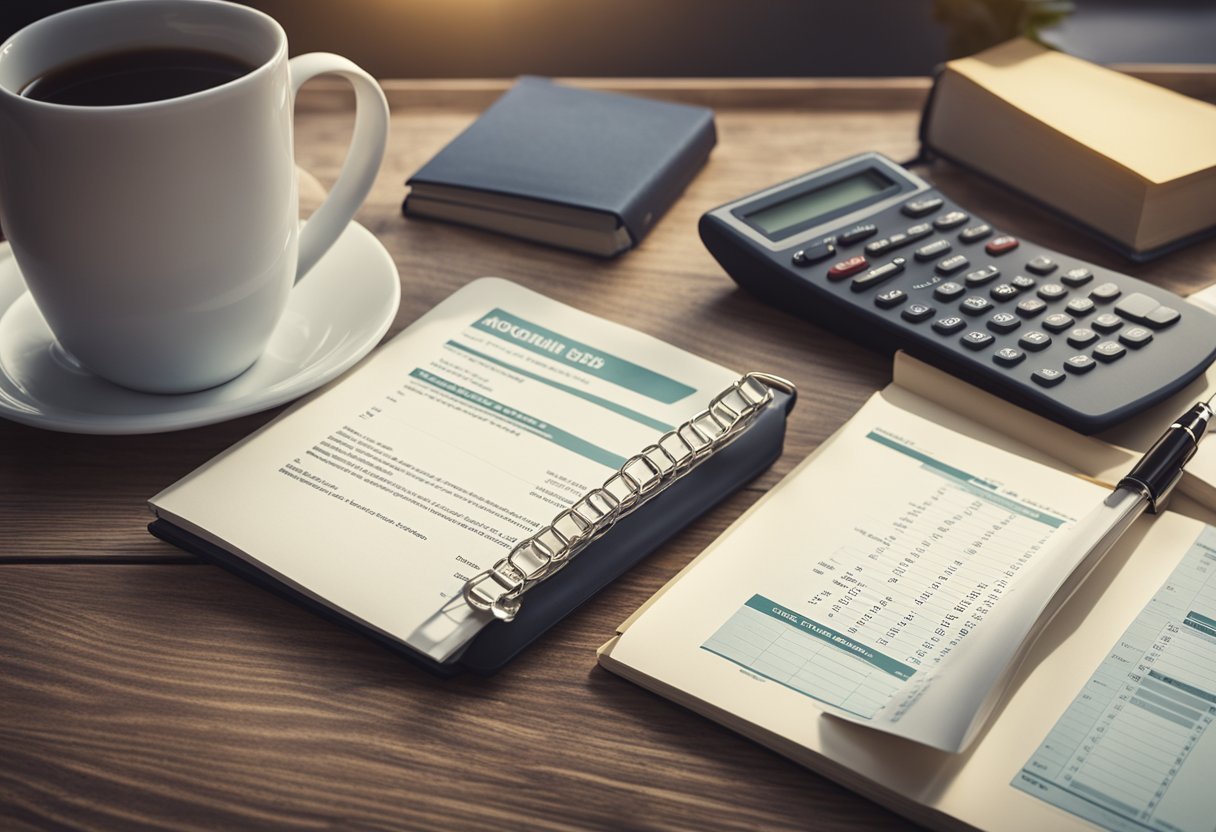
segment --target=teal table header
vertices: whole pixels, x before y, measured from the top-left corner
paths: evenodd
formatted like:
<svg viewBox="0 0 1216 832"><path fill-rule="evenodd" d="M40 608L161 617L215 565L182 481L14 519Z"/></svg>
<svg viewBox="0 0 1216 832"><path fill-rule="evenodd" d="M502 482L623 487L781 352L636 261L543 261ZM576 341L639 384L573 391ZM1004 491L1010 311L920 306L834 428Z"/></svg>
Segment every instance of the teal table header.
<svg viewBox="0 0 1216 832"><path fill-rule="evenodd" d="M685 384L538 325L517 317L501 309L494 309L472 324L473 328L488 333L591 375L666 404L672 404L694 393L695 389Z"/></svg>

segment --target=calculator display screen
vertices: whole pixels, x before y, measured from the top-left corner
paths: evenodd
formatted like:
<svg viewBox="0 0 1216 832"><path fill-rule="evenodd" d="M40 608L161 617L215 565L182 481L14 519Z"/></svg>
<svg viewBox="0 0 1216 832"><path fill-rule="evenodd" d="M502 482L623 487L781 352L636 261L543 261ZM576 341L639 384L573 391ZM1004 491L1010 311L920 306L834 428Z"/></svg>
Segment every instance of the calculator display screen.
<svg viewBox="0 0 1216 832"><path fill-rule="evenodd" d="M861 202L892 187L895 183L875 170L868 169L849 177L815 189L797 194L787 199L745 215L746 220L769 236L773 236L785 230L853 204Z"/></svg>

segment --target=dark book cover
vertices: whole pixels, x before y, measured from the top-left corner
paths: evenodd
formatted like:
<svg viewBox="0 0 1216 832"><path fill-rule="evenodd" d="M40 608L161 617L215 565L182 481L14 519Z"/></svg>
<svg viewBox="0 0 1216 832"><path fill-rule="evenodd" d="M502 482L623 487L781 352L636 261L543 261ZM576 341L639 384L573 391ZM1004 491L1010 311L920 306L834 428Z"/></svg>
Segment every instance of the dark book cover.
<svg viewBox="0 0 1216 832"><path fill-rule="evenodd" d="M684 189L705 162L717 138L711 109L564 86L542 78L524 77L405 183L410 186L425 185L511 197L545 205L592 211L615 217L628 233L632 245L636 245ZM408 196L403 211L412 214Z"/></svg>

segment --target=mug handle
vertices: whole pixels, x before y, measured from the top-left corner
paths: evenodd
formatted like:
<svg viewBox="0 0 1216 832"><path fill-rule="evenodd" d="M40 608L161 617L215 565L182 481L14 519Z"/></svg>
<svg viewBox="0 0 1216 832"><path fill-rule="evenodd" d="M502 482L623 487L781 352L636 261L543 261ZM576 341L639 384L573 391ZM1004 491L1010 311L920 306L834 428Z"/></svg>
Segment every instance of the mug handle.
<svg viewBox="0 0 1216 832"><path fill-rule="evenodd" d="M300 233L298 262L295 282L299 281L334 243L350 222L370 191L386 150L389 126L389 110L383 90L370 75L347 59L332 53L310 53L292 58L288 64L293 100L305 82L321 74L336 74L351 83L356 95L356 117L351 143L340 173L329 195L305 223Z"/></svg>

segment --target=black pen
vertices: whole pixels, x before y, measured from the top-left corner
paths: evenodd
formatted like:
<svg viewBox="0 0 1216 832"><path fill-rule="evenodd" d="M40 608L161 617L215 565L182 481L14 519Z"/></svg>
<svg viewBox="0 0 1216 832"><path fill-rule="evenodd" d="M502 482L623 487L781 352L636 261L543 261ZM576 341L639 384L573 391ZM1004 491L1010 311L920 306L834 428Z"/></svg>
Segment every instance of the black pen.
<svg viewBox="0 0 1216 832"><path fill-rule="evenodd" d="M1174 421L1106 498L1066 534L1067 545L1074 551L1086 552L1062 588L1062 596L1055 599L1058 604L1073 591L1141 514L1147 510L1152 513L1163 511L1170 495L1181 478L1185 464L1193 457L1214 413L1209 400L1198 403Z"/></svg>
<svg viewBox="0 0 1216 832"><path fill-rule="evenodd" d="M1180 479L1185 465L1193 457L1213 415L1211 404L1212 397L1206 402L1197 403L1181 417L1174 422L1124 478L1119 481L1116 490L1125 489L1141 494L1147 501L1147 507L1153 514L1162 511L1170 495Z"/></svg>

